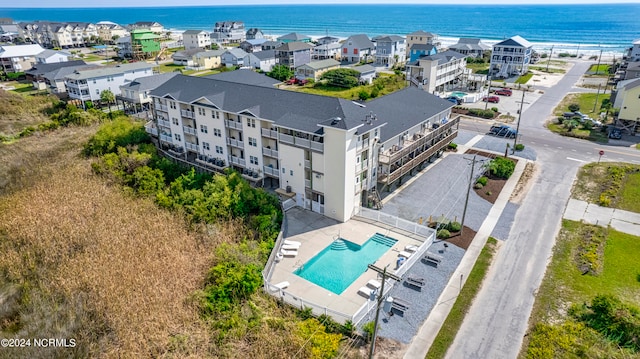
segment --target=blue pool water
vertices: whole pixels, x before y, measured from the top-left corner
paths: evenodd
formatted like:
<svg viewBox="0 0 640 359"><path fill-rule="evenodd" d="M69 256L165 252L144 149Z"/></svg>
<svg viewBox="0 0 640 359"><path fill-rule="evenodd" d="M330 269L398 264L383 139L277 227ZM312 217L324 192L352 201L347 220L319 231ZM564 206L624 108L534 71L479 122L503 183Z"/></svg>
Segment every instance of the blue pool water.
<svg viewBox="0 0 640 359"><path fill-rule="evenodd" d="M335 241L307 262L300 268L293 273L336 294L340 294L348 287L362 274L367 270L367 265L376 261L398 241L394 239L377 233L361 246L340 238Z"/></svg>

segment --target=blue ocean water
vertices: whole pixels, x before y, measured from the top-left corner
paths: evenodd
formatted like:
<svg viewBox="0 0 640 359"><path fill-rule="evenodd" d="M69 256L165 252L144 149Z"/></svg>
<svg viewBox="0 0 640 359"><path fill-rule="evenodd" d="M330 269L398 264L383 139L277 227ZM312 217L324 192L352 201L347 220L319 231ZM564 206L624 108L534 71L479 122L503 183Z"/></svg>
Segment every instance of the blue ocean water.
<svg viewBox="0 0 640 359"><path fill-rule="evenodd" d="M139 21L157 21L171 29L197 29L212 30L214 22L228 20L243 21L247 27L258 27L268 34L284 34L294 31L313 36L329 35L343 37L358 33L364 33L370 36L385 34L405 35L416 30L423 30L435 33L443 37L477 37L490 40L500 40L517 34L534 43L581 44L583 49L595 47L613 50L619 50L629 47L634 39L640 37L640 4L630 4L517 5L438 5L380 4L372 5L256 5L192 7L98 8L0 8L0 17L10 17L17 21L49 20L54 21L112 21L123 25Z"/></svg>

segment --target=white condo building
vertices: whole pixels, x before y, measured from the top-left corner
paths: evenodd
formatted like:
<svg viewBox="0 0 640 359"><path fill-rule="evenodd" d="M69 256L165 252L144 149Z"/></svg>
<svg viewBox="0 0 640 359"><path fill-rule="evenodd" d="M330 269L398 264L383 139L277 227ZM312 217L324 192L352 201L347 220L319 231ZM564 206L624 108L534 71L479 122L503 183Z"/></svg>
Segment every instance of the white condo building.
<svg viewBox="0 0 640 359"><path fill-rule="evenodd" d="M280 194L294 199L297 205L343 222L349 220L362 204L375 206L377 191L387 188L420 165L438 156L457 135L458 118L451 118L452 103L415 88L407 88L363 104L341 99L276 89L261 80L246 80L242 83L223 80L177 75L150 92L154 107L154 120L147 124L147 131L157 137L158 147L173 157L204 170L219 172L232 167L254 184L274 188Z"/></svg>
<svg viewBox="0 0 640 359"><path fill-rule="evenodd" d="M80 70L75 71L65 77L65 85L70 98L85 101L98 101L103 90L110 90L115 95L120 95L120 86L139 77L149 76L153 74L153 65L142 62L123 64L117 66Z"/></svg>

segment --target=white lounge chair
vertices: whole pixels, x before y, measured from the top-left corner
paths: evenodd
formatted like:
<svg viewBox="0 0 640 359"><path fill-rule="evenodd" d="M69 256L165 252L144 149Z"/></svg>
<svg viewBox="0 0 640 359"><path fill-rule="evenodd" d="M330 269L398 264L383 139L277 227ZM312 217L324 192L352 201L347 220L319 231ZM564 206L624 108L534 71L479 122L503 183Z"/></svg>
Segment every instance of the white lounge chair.
<svg viewBox="0 0 640 359"><path fill-rule="evenodd" d="M289 240L286 239L282 242L286 245L288 245L300 247L302 244L301 242Z"/></svg>
<svg viewBox="0 0 640 359"><path fill-rule="evenodd" d="M298 254L297 250L289 250L281 249L280 252L283 256L288 257L294 257Z"/></svg>
<svg viewBox="0 0 640 359"><path fill-rule="evenodd" d="M283 282L278 283L272 286L280 290L285 289L291 284L287 281L283 281Z"/></svg>
<svg viewBox="0 0 640 359"><path fill-rule="evenodd" d="M375 290L367 286L362 286L358 291L358 293L369 299L371 298L372 291L374 291Z"/></svg>
<svg viewBox="0 0 640 359"><path fill-rule="evenodd" d="M283 244L281 247L282 249L287 250L298 250L300 246L295 245Z"/></svg>
<svg viewBox="0 0 640 359"><path fill-rule="evenodd" d="M412 253L405 251L400 251L398 255L406 258L408 258L414 253Z"/></svg>
<svg viewBox="0 0 640 359"><path fill-rule="evenodd" d="M410 252L415 252L417 251L419 247L414 245L409 245L405 246L405 251Z"/></svg>
<svg viewBox="0 0 640 359"><path fill-rule="evenodd" d="M368 286L375 289L379 289L381 287L381 283L377 280L376 279L372 279L367 282L367 286Z"/></svg>

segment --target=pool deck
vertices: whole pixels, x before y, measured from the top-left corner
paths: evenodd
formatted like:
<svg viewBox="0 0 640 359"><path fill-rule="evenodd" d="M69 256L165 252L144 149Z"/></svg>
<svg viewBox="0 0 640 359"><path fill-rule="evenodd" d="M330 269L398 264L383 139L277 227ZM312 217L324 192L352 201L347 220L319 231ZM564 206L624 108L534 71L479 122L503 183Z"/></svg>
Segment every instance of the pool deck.
<svg viewBox="0 0 640 359"><path fill-rule="evenodd" d="M338 237L361 245L376 233L387 234L387 229L356 219L352 219L345 223L338 222L316 213L298 208L293 208L287 212L288 229L285 238L289 240L302 242L296 257L284 257L280 262L275 264L270 283L275 284L286 281L290 283L289 287L285 289L288 294L301 298L305 301L313 303L317 306L326 307L345 314L352 315L367 303L373 307L373 303L357 292L371 279L377 279L378 274L372 270L368 270L359 277L340 295L334 293L296 275L293 272L328 246ZM398 255L408 245L421 245L420 241L395 232L390 232L388 236L399 241L376 261L375 265L381 268L388 265L391 272L395 272Z"/></svg>

